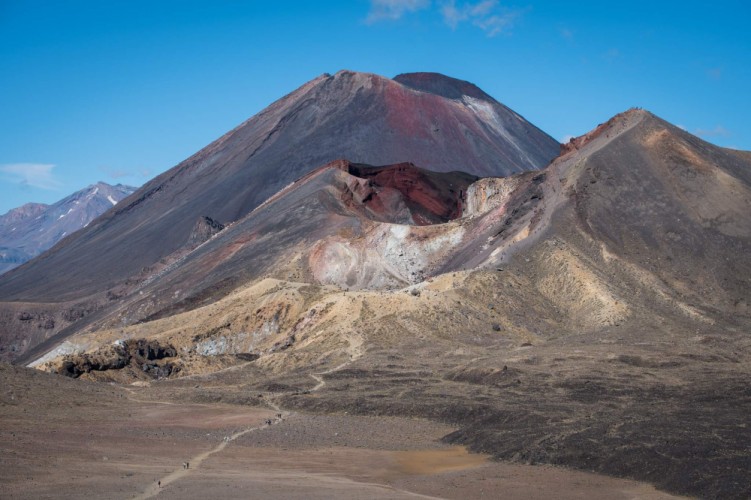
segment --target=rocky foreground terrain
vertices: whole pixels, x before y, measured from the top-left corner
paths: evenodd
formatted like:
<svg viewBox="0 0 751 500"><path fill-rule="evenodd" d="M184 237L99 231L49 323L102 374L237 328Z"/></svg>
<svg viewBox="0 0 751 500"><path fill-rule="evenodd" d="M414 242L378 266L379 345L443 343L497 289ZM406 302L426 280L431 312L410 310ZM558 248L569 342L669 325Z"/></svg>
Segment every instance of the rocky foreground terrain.
<svg viewBox="0 0 751 500"><path fill-rule="evenodd" d="M676 497L657 491L649 485L558 468L495 463L486 455L468 453L461 447L439 442L453 428L424 419L311 414L268 409L275 406L275 392L255 391L251 399L266 398L265 408L246 401L227 404L215 401L200 403L182 402L180 395L187 386L197 391L211 391L215 383L198 379L183 379L189 386L158 382L149 385L121 386L86 382L0 364L0 420L0 479L3 485L3 499L30 499L71 497L200 499L215 496L223 498L258 498L342 499L363 497L397 499L418 498L479 498L544 499L553 496L564 499L593 498L669 500Z"/></svg>
<svg viewBox="0 0 751 500"><path fill-rule="evenodd" d="M4 367L6 378L102 392L103 408L171 408L177 413L152 419L155 455L173 463L157 473L138 456L141 483L122 489L122 495L178 497L210 486L230 497L243 497L252 487L276 497L304 496L310 476L337 480L313 490L323 498L336 487L344 498L354 491L391 499L417 494L440 498L518 496L543 496L661 498L647 483L669 494L706 498L748 498L751 493L751 389L751 309L751 154L715 147L643 110L632 109L569 142L549 166L505 177L428 170L412 162L372 166L343 159L319 165L234 220L193 219L182 246L126 279L69 287L60 302L53 302L37 277L67 251L63 248L0 281L3 346L16 362L37 368L39 373ZM181 419L196 406L240 418L270 419L258 431L235 427L183 451L171 428L199 429L212 419ZM16 334L12 326L39 311L70 316L62 326L44 338ZM92 252L119 216L112 212L69 245ZM421 76L407 84L457 100L476 91L452 82L451 92ZM51 407L37 411L32 398L12 412L16 428L26 428L17 411L28 409L41 425L53 416ZM83 403L66 418L94 419L95 404ZM12 472L13 485L42 459L32 450L28 464ZM197 470L174 467L188 455L201 458ZM161 190L151 185L130 198L145 200ZM35 449L32 440L10 445L13 453ZM479 462L463 448L501 462ZM257 446L266 449L268 462L253 457ZM125 428L144 425L121 416ZM135 225L130 236L149 234ZM616 477L643 483L611 483Z"/></svg>

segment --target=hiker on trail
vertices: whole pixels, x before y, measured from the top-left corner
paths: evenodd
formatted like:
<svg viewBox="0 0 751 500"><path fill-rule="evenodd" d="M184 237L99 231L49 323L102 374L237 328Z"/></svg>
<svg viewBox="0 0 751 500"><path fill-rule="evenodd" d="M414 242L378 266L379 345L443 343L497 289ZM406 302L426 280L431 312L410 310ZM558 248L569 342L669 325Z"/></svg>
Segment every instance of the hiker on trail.
<svg viewBox="0 0 751 500"><path fill-rule="evenodd" d="M158 483L158 487L161 488L161 482L159 479Z"/></svg>
<svg viewBox="0 0 751 500"><path fill-rule="evenodd" d="M186 469L189 469L189 462L186 462Z"/></svg>

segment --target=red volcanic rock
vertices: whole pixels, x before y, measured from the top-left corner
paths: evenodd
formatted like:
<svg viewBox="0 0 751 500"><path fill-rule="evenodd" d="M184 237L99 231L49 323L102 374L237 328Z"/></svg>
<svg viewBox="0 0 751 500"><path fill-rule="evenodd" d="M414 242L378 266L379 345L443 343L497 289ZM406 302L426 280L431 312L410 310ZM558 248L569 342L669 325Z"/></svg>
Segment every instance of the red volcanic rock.
<svg viewBox="0 0 751 500"><path fill-rule="evenodd" d="M424 225L445 222L461 216L466 189L477 177L461 172L440 173L432 172L419 168L409 162L380 167L374 167L349 163L347 170L350 174L369 181L370 190L363 203L375 213L386 214L389 206L393 206L395 192L399 193L410 211L415 224Z"/></svg>
<svg viewBox="0 0 751 500"><path fill-rule="evenodd" d="M365 216L379 221L423 225L441 223L458 218L462 215L467 188L479 178L463 172L434 172L418 167L411 163L404 163L382 166L374 166L353 163L347 160L341 159L329 163L303 177L265 202L264 206L284 196L292 189L296 189L330 169L340 170L349 174L344 181L345 189L341 189L340 199L345 205L356 210L358 207L366 209Z"/></svg>

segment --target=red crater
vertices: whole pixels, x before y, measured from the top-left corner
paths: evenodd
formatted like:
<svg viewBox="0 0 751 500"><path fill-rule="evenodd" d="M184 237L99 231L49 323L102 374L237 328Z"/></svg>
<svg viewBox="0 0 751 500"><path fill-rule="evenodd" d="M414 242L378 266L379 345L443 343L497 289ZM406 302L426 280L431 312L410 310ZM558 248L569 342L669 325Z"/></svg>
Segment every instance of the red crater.
<svg viewBox="0 0 751 500"><path fill-rule="evenodd" d="M361 197L362 203L369 211L387 220L393 218L397 206L401 206L400 201L407 207L415 224L426 225L446 222L460 217L462 213L466 190L478 177L461 172L442 173L425 170L409 162L377 167L340 161L336 166L354 176L368 181L367 192Z"/></svg>

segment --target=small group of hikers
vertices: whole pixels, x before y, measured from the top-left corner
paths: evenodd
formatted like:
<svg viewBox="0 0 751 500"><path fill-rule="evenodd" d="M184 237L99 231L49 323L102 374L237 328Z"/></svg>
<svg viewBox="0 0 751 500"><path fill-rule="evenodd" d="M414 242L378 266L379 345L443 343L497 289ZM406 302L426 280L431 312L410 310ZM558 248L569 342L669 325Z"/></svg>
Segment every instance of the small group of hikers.
<svg viewBox="0 0 751 500"><path fill-rule="evenodd" d="M189 462L183 462L182 465L183 469L189 469ZM159 488L161 488L161 480L157 480L159 481L157 483Z"/></svg>
<svg viewBox="0 0 751 500"><path fill-rule="evenodd" d="M277 413L276 415L276 419L277 421L281 421L282 419L282 413ZM267 419L264 421L265 425L269 426L273 423L271 419Z"/></svg>
<svg viewBox="0 0 751 500"><path fill-rule="evenodd" d="M182 465L183 469L189 469L189 462L183 462ZM276 416L277 421L283 420L282 419L282 413L277 413ZM270 419L266 419L265 422L266 425L272 425L272 420ZM230 440L229 436L224 438L225 442ZM158 483L158 487L161 488L161 480L159 480Z"/></svg>

